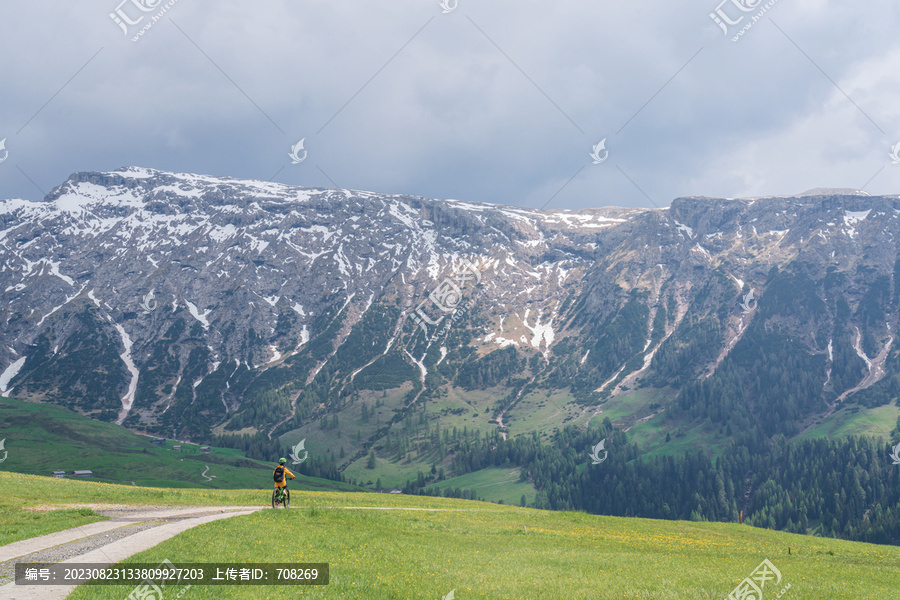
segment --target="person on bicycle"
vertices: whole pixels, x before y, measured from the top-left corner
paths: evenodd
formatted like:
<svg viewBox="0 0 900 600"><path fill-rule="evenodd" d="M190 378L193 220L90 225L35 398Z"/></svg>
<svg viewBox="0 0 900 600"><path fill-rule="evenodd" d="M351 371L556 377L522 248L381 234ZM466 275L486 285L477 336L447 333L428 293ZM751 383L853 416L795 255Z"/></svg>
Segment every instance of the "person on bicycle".
<svg viewBox="0 0 900 600"><path fill-rule="evenodd" d="M283 493L283 488L286 488L286 479L285 475L289 476L291 480L296 479L294 475L286 466L286 458L280 458L278 467L273 472L274 484L275 488L282 488L281 493Z"/></svg>

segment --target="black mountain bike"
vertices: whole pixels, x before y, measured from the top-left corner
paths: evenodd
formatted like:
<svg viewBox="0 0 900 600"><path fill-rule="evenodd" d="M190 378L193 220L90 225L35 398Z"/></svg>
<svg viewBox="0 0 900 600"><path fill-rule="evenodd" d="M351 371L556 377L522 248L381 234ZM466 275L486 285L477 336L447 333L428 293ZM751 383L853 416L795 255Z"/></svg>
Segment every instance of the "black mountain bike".
<svg viewBox="0 0 900 600"><path fill-rule="evenodd" d="M272 495L272 508L274 509L280 507L285 508L289 508L290 504L290 491L285 487L283 488L275 488Z"/></svg>

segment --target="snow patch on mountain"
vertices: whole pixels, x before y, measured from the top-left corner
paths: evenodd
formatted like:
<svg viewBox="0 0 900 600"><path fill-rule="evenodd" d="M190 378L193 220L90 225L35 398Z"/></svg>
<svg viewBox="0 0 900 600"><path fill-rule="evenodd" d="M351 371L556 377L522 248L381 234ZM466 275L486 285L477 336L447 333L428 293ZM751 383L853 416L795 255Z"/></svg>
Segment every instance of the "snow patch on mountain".
<svg viewBox="0 0 900 600"><path fill-rule="evenodd" d="M675 228L679 231L687 235L688 239L693 239L693 228L683 224L673 219L677 227Z"/></svg>
<svg viewBox="0 0 900 600"><path fill-rule="evenodd" d="M0 376L0 393L6 393L10 391L9 384L12 380L20 371L26 361L26 357L23 356L9 365Z"/></svg>
<svg viewBox="0 0 900 600"><path fill-rule="evenodd" d="M65 301L61 304L55 307L49 312L42 316L41 320L38 322L38 326L40 326L51 316L70 302L82 294L87 284L85 284L78 292L70 296L67 296Z"/></svg>
<svg viewBox="0 0 900 600"><path fill-rule="evenodd" d="M200 322L204 329L209 329L210 324L207 318L210 313L211 313L211 309L207 309L204 313L200 313L197 307L192 302L185 300L185 302L191 315L199 322Z"/></svg>
<svg viewBox="0 0 900 600"><path fill-rule="evenodd" d="M405 354L407 355L414 364L416 364L420 371L420 379L422 383L424 383L428 373L428 371L424 363L424 357L418 360L413 357L408 351L404 349Z"/></svg>
<svg viewBox="0 0 900 600"><path fill-rule="evenodd" d="M533 336L530 344L536 349L540 349L542 342L548 350L552 346L554 338L554 332L552 326L552 316L550 322L545 324L541 324L541 316L537 313L534 326L528 325L528 320L530 309L526 309L523 320L523 324L525 328L532 332Z"/></svg>
<svg viewBox="0 0 900 600"><path fill-rule="evenodd" d="M127 333L122 325L116 323L115 328L119 333L124 346L124 352L120 356L131 375L131 379L126 393L121 400L122 406L117 423L120 424L124 421L133 407L139 376L139 372L132 358L131 351L133 343L130 337Z"/></svg>
<svg viewBox="0 0 900 600"><path fill-rule="evenodd" d="M845 224L849 226L855 225L864 220L868 217L871 212L871 209L863 211L845 211L843 218Z"/></svg>
<svg viewBox="0 0 900 600"><path fill-rule="evenodd" d="M207 234L209 238L219 243L221 243L237 235L237 228L232 224L228 224L224 226L212 228Z"/></svg>

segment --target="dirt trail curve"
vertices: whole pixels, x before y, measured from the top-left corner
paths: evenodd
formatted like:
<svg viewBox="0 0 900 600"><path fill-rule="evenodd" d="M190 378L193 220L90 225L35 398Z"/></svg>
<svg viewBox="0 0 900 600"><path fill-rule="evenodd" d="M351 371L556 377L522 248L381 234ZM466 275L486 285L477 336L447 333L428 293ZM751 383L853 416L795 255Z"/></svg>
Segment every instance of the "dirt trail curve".
<svg viewBox="0 0 900 600"><path fill-rule="evenodd" d="M50 586L17 586L12 582L15 562L48 562L115 563L150 548L180 533L198 525L221 519L250 514L263 507L123 507L96 508L97 512L112 518L108 521L98 522L34 538L0 546L0 600L53 600L65 598L77 587L70 585Z"/></svg>

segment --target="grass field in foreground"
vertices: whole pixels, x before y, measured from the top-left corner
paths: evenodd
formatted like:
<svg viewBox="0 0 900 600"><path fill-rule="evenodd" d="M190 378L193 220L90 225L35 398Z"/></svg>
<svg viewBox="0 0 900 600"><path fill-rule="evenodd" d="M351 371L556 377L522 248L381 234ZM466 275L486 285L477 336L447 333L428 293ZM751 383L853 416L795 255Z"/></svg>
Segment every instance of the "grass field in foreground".
<svg viewBox="0 0 900 600"><path fill-rule="evenodd" d="M819 600L858 599L900 600L900 548L796 535L732 524L682 522L594 516L581 513L559 513L449 499L399 495L293 491L291 509L261 512L198 526L127 561L158 564L166 558L176 564L192 562L329 562L332 583L324 587L226 586L193 586L182 595L183 600L291 598L402 599L440 599L454 589L454 599L523 599L534 600L585 599L722 600L767 557L783 574L779 587L765 587L767 600L791 584L781 600ZM78 481L38 482L34 484L45 491L45 502L95 502L165 504L265 504L258 490L156 490ZM134 586L81 586L69 598L73 600L119 600L128 596ZM36 477L0 474L0 498L28 485ZM341 507L436 508L440 511L364 510Z"/></svg>
<svg viewBox="0 0 900 600"><path fill-rule="evenodd" d="M50 533L107 519L87 508L60 510L41 512L26 511L0 500L0 546L17 541L28 539Z"/></svg>
<svg viewBox="0 0 900 600"><path fill-rule="evenodd" d="M210 490L191 488L155 488L126 486L87 480L61 479L0 471L0 545L104 519L84 508L33 512L30 508L52 506L63 508L73 504L115 504L155 506L271 506L271 488L235 490ZM383 502L398 495L353 493L321 492L306 497L323 506L349 506L364 503L370 499ZM431 506L443 499L429 499L417 496L404 496L405 506ZM295 496L300 491L292 480L288 485Z"/></svg>
<svg viewBox="0 0 900 600"><path fill-rule="evenodd" d="M195 586L189 590L191 600L228 598L253 599L274 598L439 599L454 591L454 599L519 599L538 600L634 598L660 600L723 599L767 557L782 573L781 585L767 587L767 599L790 584L786 599L892 599L900 598L900 549L784 534L731 524L709 524L601 517L577 513L554 513L453 500L452 510L439 512L326 508L297 508L286 511L268 511L200 526L135 557L133 561L157 564L165 559L176 563L221 561L236 562L327 562L330 566L330 585L321 587ZM131 586L79 588L69 600L114 600L126 597ZM296 494L296 506L307 504L306 493Z"/></svg>

